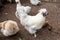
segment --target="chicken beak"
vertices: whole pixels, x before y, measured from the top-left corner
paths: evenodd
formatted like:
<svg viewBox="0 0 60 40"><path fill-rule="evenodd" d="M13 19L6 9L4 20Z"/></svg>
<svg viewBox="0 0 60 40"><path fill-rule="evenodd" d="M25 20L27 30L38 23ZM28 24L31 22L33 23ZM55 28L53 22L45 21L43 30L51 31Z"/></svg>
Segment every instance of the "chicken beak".
<svg viewBox="0 0 60 40"><path fill-rule="evenodd" d="M47 16L48 14L48 12L44 13L43 12L43 16Z"/></svg>

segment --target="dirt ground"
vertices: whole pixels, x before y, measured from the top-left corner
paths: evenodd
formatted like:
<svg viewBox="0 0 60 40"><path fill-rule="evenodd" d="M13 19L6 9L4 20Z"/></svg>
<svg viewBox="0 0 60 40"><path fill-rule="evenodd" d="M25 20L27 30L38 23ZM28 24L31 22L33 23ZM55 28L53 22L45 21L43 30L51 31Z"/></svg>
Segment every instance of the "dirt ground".
<svg viewBox="0 0 60 40"><path fill-rule="evenodd" d="M0 40L19 40L20 37L23 37L24 38L24 40L60 40L60 34L59 34L60 33L60 3L46 3L46 2L43 2L37 6L34 6L32 4L31 5L29 1L22 1L22 5L25 5L25 6L28 5L32 7L32 9L31 12L29 13L29 15L36 15L37 12L38 12L39 9L41 8L46 8L48 10L49 13L48 15L46 18L47 21L48 21L48 23L53 29L52 29L53 31L48 30L48 28L49 26L46 27L43 27L42 29L37 32L37 38L35 38L31 35L23 28L23 26L20 24L20 21L16 18L16 16L15 16L15 11L16 11L16 4L10 4L10 3L7 3L4 7L3 10L0 12L0 22L5 21L5 20L14 20L14 21L17 21L18 24L19 25L20 31L17 34L10 37L6 37L1 34L0 32ZM53 32L54 31L54 32Z"/></svg>

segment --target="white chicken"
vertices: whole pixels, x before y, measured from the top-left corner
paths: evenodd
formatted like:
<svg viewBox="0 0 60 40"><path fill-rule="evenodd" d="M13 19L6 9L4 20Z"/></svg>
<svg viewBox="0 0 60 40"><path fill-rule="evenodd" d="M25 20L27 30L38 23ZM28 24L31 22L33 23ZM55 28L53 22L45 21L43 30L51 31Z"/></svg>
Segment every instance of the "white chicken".
<svg viewBox="0 0 60 40"><path fill-rule="evenodd" d="M26 7L25 9L21 8L19 8L18 12L17 10L16 16L21 22L21 23L30 34L34 34L35 38L36 36L36 34L35 34L37 30L42 28L45 23L45 17L42 15L44 14L48 15L46 14L48 13L46 9L40 9L37 15L33 16L31 16L27 14L28 10L32 10L31 9L27 9L26 13L25 11Z"/></svg>
<svg viewBox="0 0 60 40"><path fill-rule="evenodd" d="M19 15L17 15L18 13L18 12L22 13L26 12L24 13L29 13L31 9L31 7L29 6L22 6L20 2L21 1L15 1L17 2L16 11L15 15L17 16Z"/></svg>
<svg viewBox="0 0 60 40"><path fill-rule="evenodd" d="M30 3L34 5L37 5L42 2L38 0L30 0Z"/></svg>
<svg viewBox="0 0 60 40"><path fill-rule="evenodd" d="M47 11L45 8L39 10L38 14L34 16L31 16L26 13L29 13L31 9L31 7L27 6L26 7L24 6L19 5L19 2L17 5L16 14L15 12L16 17L20 20L21 23L30 34L34 34L34 35L36 38L36 34L37 30L42 28L45 23L45 19L44 14L47 15L48 12Z"/></svg>
<svg viewBox="0 0 60 40"><path fill-rule="evenodd" d="M7 21L1 22L0 25L1 31L4 36L10 36L16 34L19 30L19 28L16 22L11 20L9 20Z"/></svg>

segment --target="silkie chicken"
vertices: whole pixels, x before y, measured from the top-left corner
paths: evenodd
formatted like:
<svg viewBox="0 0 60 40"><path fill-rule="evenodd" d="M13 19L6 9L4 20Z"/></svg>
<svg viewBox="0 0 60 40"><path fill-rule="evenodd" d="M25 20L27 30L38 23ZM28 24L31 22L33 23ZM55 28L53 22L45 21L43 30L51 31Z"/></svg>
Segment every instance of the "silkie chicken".
<svg viewBox="0 0 60 40"><path fill-rule="evenodd" d="M34 35L35 38L36 36L36 34L37 30L42 28L46 21L45 20L45 16L43 16L48 14L48 11L44 8L39 10L38 12L39 13L34 16L31 16L26 13L29 13L31 9L31 7L27 6L29 7L25 7L19 6L19 2L17 5L18 5L16 9L16 14L15 12L16 17L20 20L21 23L29 33Z"/></svg>
<svg viewBox="0 0 60 40"><path fill-rule="evenodd" d="M31 7L29 6L22 6L20 2L20 0L15 0L17 4L16 8L16 12L15 15L17 16L19 15L17 15L19 11L20 13L24 12L22 13L26 12L24 13L29 13L31 9Z"/></svg>
<svg viewBox="0 0 60 40"><path fill-rule="evenodd" d="M17 11L16 16L20 21L21 23L30 34L34 34L35 38L36 36L36 32L37 30L42 28L46 21L45 22L45 17L43 16L44 14L47 15L47 13L48 13L46 9L40 9L37 15L33 16L28 15L25 11L26 10L21 9L23 10L19 11L21 10ZM29 10L30 10L30 9L29 8Z"/></svg>
<svg viewBox="0 0 60 40"><path fill-rule="evenodd" d="M42 2L38 0L30 0L30 3L34 5L37 5Z"/></svg>
<svg viewBox="0 0 60 40"><path fill-rule="evenodd" d="M19 31L19 26L18 28L17 22L10 20L5 21L0 23L0 27L1 31L4 36L11 36L15 34Z"/></svg>

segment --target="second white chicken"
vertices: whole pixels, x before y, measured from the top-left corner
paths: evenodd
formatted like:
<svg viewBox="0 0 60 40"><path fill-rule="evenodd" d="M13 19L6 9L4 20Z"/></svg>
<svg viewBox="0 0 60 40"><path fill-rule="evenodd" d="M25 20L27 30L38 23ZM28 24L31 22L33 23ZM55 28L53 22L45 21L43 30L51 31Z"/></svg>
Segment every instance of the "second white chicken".
<svg viewBox="0 0 60 40"><path fill-rule="evenodd" d="M34 5L37 5L42 2L38 0L30 0L30 3Z"/></svg>

